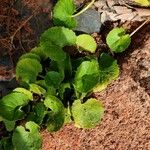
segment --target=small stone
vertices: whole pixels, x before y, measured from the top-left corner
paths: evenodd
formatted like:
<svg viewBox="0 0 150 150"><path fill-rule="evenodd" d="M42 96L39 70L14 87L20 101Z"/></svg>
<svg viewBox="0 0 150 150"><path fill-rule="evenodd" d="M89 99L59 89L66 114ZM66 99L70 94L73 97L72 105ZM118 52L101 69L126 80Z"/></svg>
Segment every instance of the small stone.
<svg viewBox="0 0 150 150"><path fill-rule="evenodd" d="M101 27L102 23L101 22L101 18L100 20L101 16L100 13L95 10L91 9L89 9L80 15L76 17L77 23L77 28L76 26L75 31L79 31L91 34L92 33L96 32L100 32Z"/></svg>

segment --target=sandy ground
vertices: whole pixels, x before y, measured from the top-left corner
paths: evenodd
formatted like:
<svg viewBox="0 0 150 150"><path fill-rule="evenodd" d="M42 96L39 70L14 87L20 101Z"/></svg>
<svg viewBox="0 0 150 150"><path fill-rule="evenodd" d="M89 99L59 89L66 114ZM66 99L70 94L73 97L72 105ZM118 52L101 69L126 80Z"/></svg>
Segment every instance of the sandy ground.
<svg viewBox="0 0 150 150"><path fill-rule="evenodd" d="M120 77L113 84L108 87L106 91L99 93L95 94L97 98L102 100L105 106L105 115L100 125L95 128L91 130L76 129L73 125L67 125L57 133L51 134L46 131L44 131L41 133L43 137L43 146L42 150L150 150L150 24L145 27L137 34L133 37L132 46L125 53L118 56L118 60L121 70Z"/></svg>

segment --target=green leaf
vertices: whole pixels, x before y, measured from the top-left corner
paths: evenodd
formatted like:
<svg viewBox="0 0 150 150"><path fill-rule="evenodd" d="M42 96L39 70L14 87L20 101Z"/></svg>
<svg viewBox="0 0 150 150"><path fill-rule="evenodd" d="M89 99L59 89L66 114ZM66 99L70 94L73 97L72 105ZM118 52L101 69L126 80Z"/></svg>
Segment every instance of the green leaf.
<svg viewBox="0 0 150 150"><path fill-rule="evenodd" d="M37 55L42 59L46 59L47 57L44 51L44 48L41 44L40 46L33 48L30 52Z"/></svg>
<svg viewBox="0 0 150 150"><path fill-rule="evenodd" d="M36 84L32 84L34 83L30 84L29 83L30 89L30 91L37 94L42 95L43 93L43 96L46 92L46 90L40 86Z"/></svg>
<svg viewBox="0 0 150 150"><path fill-rule="evenodd" d="M42 72L42 67L40 63L40 62L35 59L27 58L23 58L25 59L21 59L17 64L16 71L16 76L17 78L21 78L22 81L29 82L35 82L38 74L41 72Z"/></svg>
<svg viewBox="0 0 150 150"><path fill-rule="evenodd" d="M44 104L42 102L38 102L40 103L36 103L33 107L32 105L32 110L34 111L30 112L30 113L27 119L29 121L33 121L39 125L42 124L45 114L46 109Z"/></svg>
<svg viewBox="0 0 150 150"><path fill-rule="evenodd" d="M148 6L146 7L150 6L150 0L134 0L135 2L142 6Z"/></svg>
<svg viewBox="0 0 150 150"><path fill-rule="evenodd" d="M67 124L72 122L70 109L68 105L68 108L65 108L65 120L64 124Z"/></svg>
<svg viewBox="0 0 150 150"><path fill-rule="evenodd" d="M0 116L4 117L3 118L11 121L16 120L22 119L24 117L24 113L21 109L21 107L22 107L28 104L29 100L28 96L22 93L13 93L9 94L2 98L2 100L0 100Z"/></svg>
<svg viewBox="0 0 150 150"><path fill-rule="evenodd" d="M104 110L102 103L97 100L93 98L89 99L85 102L86 103L81 104L80 100L76 100L73 104L72 109L72 114L74 119L75 125L76 127L83 128L91 128L96 126L100 121L103 116Z"/></svg>
<svg viewBox="0 0 150 150"><path fill-rule="evenodd" d="M11 132L15 127L15 121L11 121L4 119L3 121L7 130L7 131Z"/></svg>
<svg viewBox="0 0 150 150"><path fill-rule="evenodd" d="M76 20L71 16L76 12L76 10L73 0L58 0L57 4L54 6L53 15L54 24L60 26L64 26L70 28L75 28L77 23L76 24Z"/></svg>
<svg viewBox="0 0 150 150"><path fill-rule="evenodd" d="M76 36L74 32L73 31L63 27L53 27L47 30L41 35L41 39L40 40L42 45L44 45L45 42L49 42L49 45L53 44L54 45L61 47L61 48L65 46L69 46L77 44L76 43Z"/></svg>
<svg viewBox="0 0 150 150"><path fill-rule="evenodd" d="M13 90L15 92L22 93L26 95L27 97L28 95L29 100L33 100L33 96L31 92L28 90L24 88L17 88Z"/></svg>
<svg viewBox="0 0 150 150"><path fill-rule="evenodd" d="M10 137L4 137L6 138L2 138L0 141L0 150L14 150L14 148L12 144L12 141Z"/></svg>
<svg viewBox="0 0 150 150"><path fill-rule="evenodd" d="M40 134L38 130L39 130L39 126L35 123L30 121L26 123L25 128L22 126L18 126L15 130L13 134L12 140L13 142L13 144L15 148L15 150L41 150L42 140Z"/></svg>
<svg viewBox="0 0 150 150"><path fill-rule="evenodd" d="M65 80L67 80L71 78L72 74L72 65L71 60L69 55L67 54L65 59L62 61L51 61L51 65L50 66L52 70L60 73L63 78L65 78Z"/></svg>
<svg viewBox="0 0 150 150"><path fill-rule="evenodd" d="M60 83L59 90L59 95L62 100L65 100L67 96L71 89L70 83L62 83L61 85Z"/></svg>
<svg viewBox="0 0 150 150"><path fill-rule="evenodd" d="M119 76L119 68L116 60L109 55L105 53L102 53L99 59L100 76L99 85L98 83L97 87L95 87L93 91L96 92L98 92L106 88L108 84L109 84Z"/></svg>
<svg viewBox="0 0 150 150"><path fill-rule="evenodd" d="M20 58L20 60L25 58L29 58L34 59L38 61L41 61L40 57L36 54L32 53L25 53L27 54L23 54Z"/></svg>
<svg viewBox="0 0 150 150"><path fill-rule="evenodd" d="M107 36L106 41L109 47L113 52L118 53L125 51L129 46L131 42L131 39L129 34L126 34L125 30L122 28L113 28L115 29L111 30Z"/></svg>
<svg viewBox="0 0 150 150"><path fill-rule="evenodd" d="M48 86L46 85L45 80L40 80L36 81L36 84L45 89L46 89L46 93L43 94L44 96L49 94L52 95L56 95L56 89L54 87Z"/></svg>
<svg viewBox="0 0 150 150"><path fill-rule="evenodd" d="M57 72L53 71L49 71L46 75L45 77L45 81L48 86L52 86L57 89L62 81L63 81L63 78L61 74Z"/></svg>
<svg viewBox="0 0 150 150"><path fill-rule="evenodd" d="M78 92L85 93L90 92L93 88L93 87L97 85L99 81L99 65L97 60L95 59L90 59L92 60L84 61L83 61L79 67L78 67L75 75L74 84L75 88Z"/></svg>
<svg viewBox="0 0 150 150"><path fill-rule="evenodd" d="M47 56L52 60L57 61L62 61L66 58L66 54L60 46L55 45L50 42L44 42L43 45L44 48L43 48L46 55Z"/></svg>
<svg viewBox="0 0 150 150"><path fill-rule="evenodd" d="M59 99L54 96L52 96L48 95L45 100L44 103L47 108L51 109L50 113L49 111L48 113L49 117L46 126L47 124L47 130L51 132L56 131L57 131L63 126L65 118L65 112L64 107L62 103Z"/></svg>
<svg viewBox="0 0 150 150"><path fill-rule="evenodd" d="M93 53L95 53L97 46L96 42L92 36L86 34L82 34L78 36L77 37L77 42L76 40L77 47L78 47L80 51L87 51Z"/></svg>

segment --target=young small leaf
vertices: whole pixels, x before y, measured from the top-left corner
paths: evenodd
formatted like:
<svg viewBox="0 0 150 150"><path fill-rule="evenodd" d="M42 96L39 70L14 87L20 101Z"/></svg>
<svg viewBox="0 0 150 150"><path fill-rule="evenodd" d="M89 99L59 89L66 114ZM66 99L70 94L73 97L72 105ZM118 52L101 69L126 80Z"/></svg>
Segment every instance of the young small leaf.
<svg viewBox="0 0 150 150"><path fill-rule="evenodd" d="M58 0L57 4L54 7L53 16L54 24L60 26L64 26L70 28L75 28L77 23L76 24L76 20L71 16L75 13L76 10L73 0Z"/></svg>
<svg viewBox="0 0 150 150"><path fill-rule="evenodd" d="M10 121L22 119L24 117L24 113L21 109L21 107L22 107L28 104L29 100L28 96L22 93L13 93L9 94L2 98L2 100L0 100L0 116L1 116L5 119L9 120Z"/></svg>
<svg viewBox="0 0 150 150"><path fill-rule="evenodd" d="M30 90L31 92L41 95L43 94L43 96L46 92L46 90L40 86L36 84L29 84Z"/></svg>
<svg viewBox="0 0 150 150"><path fill-rule="evenodd" d="M21 59L18 63L16 67L16 76L18 79L21 78L21 80L29 83L30 82L35 82L37 76L41 71L42 73L42 67L40 63L40 62L35 59L27 58L23 58L25 59Z"/></svg>
<svg viewBox="0 0 150 150"><path fill-rule="evenodd" d="M97 45L93 37L89 35L85 34L80 34L82 35L77 36L77 41L76 42L77 46L79 49L79 51L84 51L82 50L87 51L93 53L95 53L97 46Z"/></svg>
<svg viewBox="0 0 150 150"><path fill-rule="evenodd" d="M72 109L72 114L74 119L75 125L76 127L83 128L91 128L96 126L99 122L103 116L104 110L102 103L97 100L93 98L89 99L84 103L82 105L80 100L76 100L73 104Z"/></svg>
<svg viewBox="0 0 150 150"><path fill-rule="evenodd" d="M131 39L129 34L126 34L124 29L122 28L113 28L115 29L111 30L107 36L106 41L109 47L113 52L118 53L125 51L129 46L131 42Z"/></svg>
<svg viewBox="0 0 150 150"><path fill-rule="evenodd" d="M40 134L38 130L39 130L39 126L35 123L30 121L26 123L25 128L22 126L18 126L15 130L13 134L13 137L12 138L13 144L15 148L15 150L39 150L41 149L42 141Z"/></svg>
<svg viewBox="0 0 150 150"><path fill-rule="evenodd" d="M100 75L99 73L100 78L99 83L94 89L93 91L95 92L99 92L107 87L108 83L109 84L119 76L119 68L116 60L109 55L105 53L102 53L99 59L99 67Z"/></svg>
<svg viewBox="0 0 150 150"><path fill-rule="evenodd" d="M54 96L52 96L48 95L45 100L44 103L46 107L51 109L52 110L48 113L49 117L47 123L47 127L48 131L53 132L53 131L57 131L63 126L65 118L65 112L64 107L62 103L59 99Z"/></svg>

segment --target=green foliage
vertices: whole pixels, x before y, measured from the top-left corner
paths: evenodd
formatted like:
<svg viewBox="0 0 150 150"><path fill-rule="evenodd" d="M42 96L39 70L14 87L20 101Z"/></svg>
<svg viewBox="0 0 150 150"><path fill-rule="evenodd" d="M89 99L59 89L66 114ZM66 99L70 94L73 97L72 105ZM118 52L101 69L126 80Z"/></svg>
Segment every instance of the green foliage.
<svg viewBox="0 0 150 150"><path fill-rule="evenodd" d="M42 141L41 137L38 130L39 130L39 128L37 124L33 122L30 121L25 124L25 128L22 126L18 126L13 133L13 135L12 139L15 150L39 150L41 149Z"/></svg>
<svg viewBox="0 0 150 150"><path fill-rule="evenodd" d="M40 63L40 62L35 59L27 58L23 58L25 59L21 59L18 63L16 67L16 75L17 79L22 79L20 80L24 81L28 83L31 82L35 82L38 74L41 72L42 72L42 67Z"/></svg>
<svg viewBox="0 0 150 150"><path fill-rule="evenodd" d="M6 138L2 138L0 141L0 150L14 150L14 148L12 144L11 138L9 137L4 137Z"/></svg>
<svg viewBox="0 0 150 150"><path fill-rule="evenodd" d="M43 96L46 92L46 90L40 86L36 84L29 84L30 90L32 92L36 94L41 95L43 94Z"/></svg>
<svg viewBox="0 0 150 150"><path fill-rule="evenodd" d="M102 103L97 100L93 98L90 99L89 99L84 103L82 104L80 100L76 100L73 104L72 109L72 114L74 119L75 125L76 126L80 128L90 128L94 127L98 124L102 117L104 112L104 109Z"/></svg>
<svg viewBox="0 0 150 150"><path fill-rule="evenodd" d="M15 127L15 121L11 121L4 119L3 120L3 121L7 130L8 131L12 131Z"/></svg>
<svg viewBox="0 0 150 150"><path fill-rule="evenodd" d="M39 56L41 59L45 60L47 57L44 51L44 48L41 44L40 46L33 48L30 52Z"/></svg>
<svg viewBox="0 0 150 150"><path fill-rule="evenodd" d="M45 116L45 113L46 109L44 104L42 103L44 102L38 102L40 103L36 103L32 108L32 110L28 116L27 120L32 121L33 121L39 125L41 125Z"/></svg>
<svg viewBox="0 0 150 150"><path fill-rule="evenodd" d="M27 54L23 54L20 58L20 60L25 58L29 58L37 60L37 61L41 61L40 56L36 55L38 54L30 53L25 53Z"/></svg>
<svg viewBox="0 0 150 150"><path fill-rule="evenodd" d="M44 101L45 106L50 109L52 110L47 112L49 118L48 119L47 124L46 122L47 128L47 130L53 132L53 131L57 131L63 126L65 118L65 112L64 107L62 103L57 97L48 95Z"/></svg>
<svg viewBox="0 0 150 150"><path fill-rule="evenodd" d="M128 48L131 42L131 39L129 34L126 34L125 30L122 28L113 28L115 29L111 30L107 36L106 41L109 47L113 52L118 53L122 52Z"/></svg>
<svg viewBox="0 0 150 150"><path fill-rule="evenodd" d="M63 81L63 79L60 73L53 71L51 71L47 73L45 77L45 81L48 86L52 86L57 89L62 81Z"/></svg>
<svg viewBox="0 0 150 150"><path fill-rule="evenodd" d="M109 84L119 76L119 68L117 64L117 61L109 55L105 53L102 53L99 59L99 69L100 77L99 75L100 79L98 85L95 87L93 91L96 92L98 92L106 88L108 85Z"/></svg>
<svg viewBox="0 0 150 150"><path fill-rule="evenodd" d="M74 32L73 31L63 27L53 27L47 30L41 35L41 39L40 40L43 45L45 43L48 42L50 46L51 45L62 47L61 48L65 46L74 45L76 44L76 36Z"/></svg>
<svg viewBox="0 0 150 150"><path fill-rule="evenodd" d="M19 88L17 88L12 91L25 94L27 97L28 95L29 100L33 100L33 96L31 92L28 90L27 89L18 87Z"/></svg>
<svg viewBox="0 0 150 150"><path fill-rule="evenodd" d="M76 42L77 46L79 49L79 51L84 51L82 50L87 51L93 53L95 53L97 46L97 45L93 37L89 35L85 34L80 34L82 35L77 36L77 41Z"/></svg>
<svg viewBox="0 0 150 150"><path fill-rule="evenodd" d="M99 65L97 60L95 59L90 59L86 61L83 61L79 67L78 67L75 75L74 84L76 91L80 92L81 93L86 93L92 91L92 89L96 86L99 81Z"/></svg>
<svg viewBox="0 0 150 150"><path fill-rule="evenodd" d="M58 1L54 8L53 12L53 16L54 24L60 26L64 26L70 28L75 28L77 23L76 24L76 20L71 16L76 12L75 4L74 6L73 0L58 0Z"/></svg>
<svg viewBox="0 0 150 150"><path fill-rule="evenodd" d="M28 104L29 99L28 96L22 93L12 93L10 94L9 94L2 98L2 100L0 100L0 116L1 116L5 119L10 121L22 119L24 117L24 113L21 109L21 107L22 107Z"/></svg>
<svg viewBox="0 0 150 150"><path fill-rule="evenodd" d="M116 60L106 53L102 53L100 57L95 54L90 54L96 52L97 45L94 39L89 35L84 34L76 36L75 32L65 27L52 27L45 31L41 36L38 46L32 49L29 53L22 55L17 64L16 69L16 76L22 85L11 92L0 100L0 119L5 125L6 129L9 133L10 137L4 138L0 141L0 149L9 150L39 150L41 147L41 138L38 131L39 127L47 127L47 130L51 132L57 131L65 124L74 120L76 126L82 128L88 128L95 127L102 118L104 111L103 105L100 102L93 98L87 99L92 96L91 92L98 92L104 89L114 80L119 76L119 68ZM54 9L54 24L61 25L71 28L75 27L76 23L73 17L79 15L89 7L90 7L94 0L85 8L80 12L74 15L75 9L74 4L72 0L59 0ZM123 28L117 28L110 32L107 37L107 43L111 49L115 53L124 51L129 45L131 40L128 34L127 36ZM76 50L78 58L73 58L72 53L72 48ZM87 56L81 55L82 51L86 51L90 53L82 53ZM25 127L16 125L21 124L26 123ZM14 133L11 140L12 131Z"/></svg>

